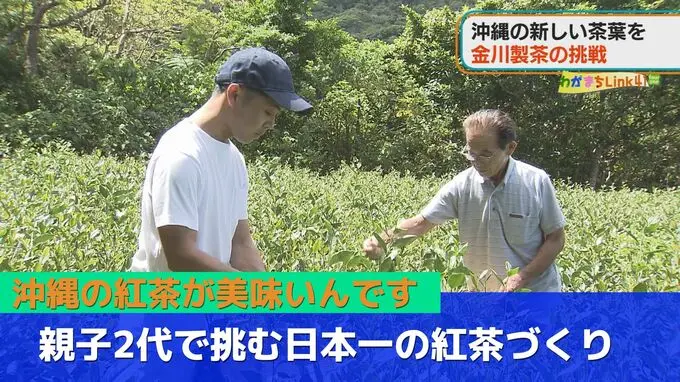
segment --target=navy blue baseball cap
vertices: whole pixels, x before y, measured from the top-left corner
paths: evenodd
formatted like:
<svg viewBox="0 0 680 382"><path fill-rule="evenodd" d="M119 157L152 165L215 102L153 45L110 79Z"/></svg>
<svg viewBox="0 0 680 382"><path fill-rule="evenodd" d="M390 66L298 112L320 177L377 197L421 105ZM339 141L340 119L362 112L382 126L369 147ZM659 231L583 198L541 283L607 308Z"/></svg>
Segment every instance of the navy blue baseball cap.
<svg viewBox="0 0 680 382"><path fill-rule="evenodd" d="M277 55L263 48L248 48L233 53L219 69L215 77L215 82L220 85L232 83L241 84L249 88L260 90L269 96L281 107L296 112L305 112L313 107L295 92L291 71L285 61Z"/></svg>

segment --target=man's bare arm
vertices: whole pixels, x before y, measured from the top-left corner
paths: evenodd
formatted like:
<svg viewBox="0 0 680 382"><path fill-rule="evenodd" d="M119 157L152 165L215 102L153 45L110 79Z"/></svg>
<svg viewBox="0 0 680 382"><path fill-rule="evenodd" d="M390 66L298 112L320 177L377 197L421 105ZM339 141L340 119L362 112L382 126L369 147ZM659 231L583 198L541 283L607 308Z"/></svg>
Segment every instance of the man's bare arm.
<svg viewBox="0 0 680 382"><path fill-rule="evenodd" d="M383 232L379 235L383 241L387 244L400 237L413 235L419 237L424 235L434 228L437 225L429 221L420 214L404 220L399 223L396 228L403 231L397 234L393 229L387 230ZM363 250L369 257L374 258L379 257L382 251L375 237L370 237L363 242Z"/></svg>
<svg viewBox="0 0 680 382"><path fill-rule="evenodd" d="M564 247L565 241L565 232L562 227L546 236L545 241L539 249L536 257L526 266L519 272L522 279L529 281L533 279L545 271L555 260Z"/></svg>
<svg viewBox="0 0 680 382"><path fill-rule="evenodd" d="M240 220L237 226L232 242L232 249L231 262L232 266L242 271L263 272L265 271L265 265L263 261L262 256L255 243L252 237L248 220Z"/></svg>
<svg viewBox="0 0 680 382"><path fill-rule="evenodd" d="M421 215L417 215L400 222L397 226L398 229L404 231L397 234L391 229L379 234L386 244L397 238L404 236L414 235L419 237L424 235L434 228L436 225L430 222Z"/></svg>
<svg viewBox="0 0 680 382"><path fill-rule="evenodd" d="M196 242L197 232L182 226L171 225L158 228L161 241L170 270L181 272L192 272L201 271L234 272L238 271L229 264L225 264L204 252L199 249Z"/></svg>

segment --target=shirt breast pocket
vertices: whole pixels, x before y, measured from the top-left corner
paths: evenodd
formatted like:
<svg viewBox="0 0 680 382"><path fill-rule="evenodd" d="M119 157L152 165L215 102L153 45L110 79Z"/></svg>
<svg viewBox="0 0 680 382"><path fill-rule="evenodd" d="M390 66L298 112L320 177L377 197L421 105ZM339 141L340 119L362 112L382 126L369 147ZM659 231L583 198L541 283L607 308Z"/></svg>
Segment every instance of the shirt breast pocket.
<svg viewBox="0 0 680 382"><path fill-rule="evenodd" d="M538 238L537 233L540 237L539 222L539 217L537 213L530 212L510 211L503 216L503 224L507 241L512 244L517 245L524 245L530 242L534 242Z"/></svg>

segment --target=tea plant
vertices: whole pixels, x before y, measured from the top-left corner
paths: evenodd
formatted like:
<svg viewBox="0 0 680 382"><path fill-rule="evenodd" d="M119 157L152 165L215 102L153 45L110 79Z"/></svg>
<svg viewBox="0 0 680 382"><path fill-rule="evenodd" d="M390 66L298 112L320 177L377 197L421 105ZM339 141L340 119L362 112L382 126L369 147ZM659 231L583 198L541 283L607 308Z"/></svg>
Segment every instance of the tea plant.
<svg viewBox="0 0 680 382"><path fill-rule="evenodd" d="M379 260L369 260L361 250L362 242L367 238L395 225L399 220L417 213L448 179L376 174L348 165L326 176L284 166L274 159L249 162L251 185L249 213L258 247L263 251L268 269L274 271L434 271L442 274L442 290L486 290L485 283L493 278L501 281L518 270L508 268L504 276L489 272L475 276L462 264L466 246L459 241L456 221L443 225L422 238L404 237L390 244L382 243L384 254ZM4 271L121 271L126 269L136 248L140 205L139 198L146 162L146 158L115 160L98 154L78 156L65 146L55 146L41 151L19 150L0 159L0 269ZM558 196L568 221L566 246L557 260L566 291L679 291L680 269L680 191L673 189L645 192L633 190L612 190L598 192L558 181Z"/></svg>

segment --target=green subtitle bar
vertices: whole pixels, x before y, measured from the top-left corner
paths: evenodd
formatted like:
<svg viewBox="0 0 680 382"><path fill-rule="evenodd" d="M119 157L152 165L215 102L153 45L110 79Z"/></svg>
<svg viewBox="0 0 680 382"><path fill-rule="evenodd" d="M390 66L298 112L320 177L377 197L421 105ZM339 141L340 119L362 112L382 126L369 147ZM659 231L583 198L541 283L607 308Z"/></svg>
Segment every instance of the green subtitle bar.
<svg viewBox="0 0 680 382"><path fill-rule="evenodd" d="M405 273L401 272L275 273L152 273L65 272L61 273L39 272L6 272L0 274L0 289L11 296L0 300L0 313L200 313L440 313L440 274L433 272Z"/></svg>

